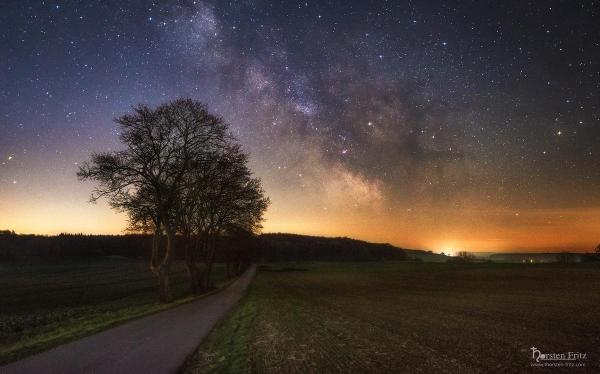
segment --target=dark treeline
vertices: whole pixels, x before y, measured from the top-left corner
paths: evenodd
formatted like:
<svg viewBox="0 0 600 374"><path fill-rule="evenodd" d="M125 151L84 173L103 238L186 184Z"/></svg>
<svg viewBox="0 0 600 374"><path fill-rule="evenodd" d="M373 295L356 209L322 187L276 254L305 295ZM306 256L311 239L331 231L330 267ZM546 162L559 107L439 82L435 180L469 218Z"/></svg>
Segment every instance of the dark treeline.
<svg viewBox="0 0 600 374"><path fill-rule="evenodd" d="M331 238L286 234L263 234L257 237L225 236L218 237L218 250L215 261L229 264L231 273L235 275L235 267L251 262L312 261L366 261L389 260L407 260L407 255L405 251L387 244L378 244L345 238ZM105 256L120 256L143 259L149 259L151 251L151 235L136 234L126 235L98 235L64 234L53 236L0 234L0 258L7 259L35 256L44 257L60 257L75 256L82 257ZM186 254L184 249L186 240L183 236L176 236L174 259L184 260Z"/></svg>
<svg viewBox="0 0 600 374"><path fill-rule="evenodd" d="M600 246L590 253L500 253L492 255L487 259L477 258L465 251L453 257L443 256L424 251L397 248L389 244L372 243L348 238L331 238L282 233L274 233L247 237L240 236L222 235L218 238L218 250L215 256L215 262L229 263L231 274L235 276L235 269L240 263L245 264L252 262L317 261L343 261L416 260L446 262L481 262L485 261L514 263L533 262L560 263L583 262L600 262ZM19 235L7 230L0 230L0 260L18 259L25 257L70 257L119 256L148 260L150 256L152 235L147 234L105 235L63 234L55 236L29 235ZM175 238L174 260L185 260L185 238L178 234Z"/></svg>
<svg viewBox="0 0 600 374"><path fill-rule="evenodd" d="M276 234L264 234L260 236L260 245L255 255L257 260L265 262L292 261L366 261L389 260L404 260L409 259L405 251L389 244L382 244L372 243L346 238L330 238L278 233Z"/></svg>
<svg viewBox="0 0 600 374"><path fill-rule="evenodd" d="M113 255L137 258L147 258L151 247L149 235L136 234L126 235L96 235L62 234L55 236L27 235L6 234L0 234L0 258L7 259L33 256L48 257L65 257L70 256L83 257Z"/></svg>

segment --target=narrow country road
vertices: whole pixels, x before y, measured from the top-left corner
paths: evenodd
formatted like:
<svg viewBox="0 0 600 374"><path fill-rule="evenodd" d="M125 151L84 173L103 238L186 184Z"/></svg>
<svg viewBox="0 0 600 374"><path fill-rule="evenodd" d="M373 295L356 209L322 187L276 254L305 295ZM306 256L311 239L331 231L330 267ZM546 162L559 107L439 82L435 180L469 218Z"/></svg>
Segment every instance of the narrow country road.
<svg viewBox="0 0 600 374"><path fill-rule="evenodd" d="M59 373L63 374L78 373L92 373L96 374L111 373L175 373L183 363L186 358L208 334L212 328L242 297L256 270L253 266L230 286L217 293L193 302L130 322L94 335L66 344L0 368L1 374L24 373Z"/></svg>

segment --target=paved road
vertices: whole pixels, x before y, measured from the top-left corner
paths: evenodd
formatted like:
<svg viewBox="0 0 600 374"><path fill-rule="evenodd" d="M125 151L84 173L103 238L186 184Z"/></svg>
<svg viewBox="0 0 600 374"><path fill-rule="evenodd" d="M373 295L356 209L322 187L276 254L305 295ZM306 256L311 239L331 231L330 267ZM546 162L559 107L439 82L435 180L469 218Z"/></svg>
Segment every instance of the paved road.
<svg viewBox="0 0 600 374"><path fill-rule="evenodd" d="M74 373L125 373L129 374L142 373L175 373L187 357L209 333L211 329L228 310L238 302L243 295L255 272L254 266L227 288L222 291L194 302L136 320L88 337L66 344L0 368L0 373L42 373L46 374L55 373L67 374Z"/></svg>

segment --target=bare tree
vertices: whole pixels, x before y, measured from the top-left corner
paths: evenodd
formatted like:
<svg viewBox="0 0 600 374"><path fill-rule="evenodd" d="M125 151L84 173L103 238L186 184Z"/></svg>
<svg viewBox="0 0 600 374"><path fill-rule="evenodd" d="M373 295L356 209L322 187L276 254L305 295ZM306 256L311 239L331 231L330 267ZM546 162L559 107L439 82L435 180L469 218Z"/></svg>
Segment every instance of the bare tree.
<svg viewBox="0 0 600 374"><path fill-rule="evenodd" d="M115 120L120 126L120 140L125 146L125 150L93 154L90 162L81 165L78 175L82 180L94 180L97 184L90 199L94 201L105 196L112 207L128 214L130 229L154 233L152 244L150 268L159 280L159 302L169 302L171 298L169 275L174 248L175 233L179 225L177 210L180 197L187 186L186 176L204 162L202 155L209 154L220 147L225 142L227 126L220 118L209 114L205 106L190 99L179 99L153 109L143 105L134 108L133 113L122 116ZM164 233L166 237L166 248L161 252L161 239Z"/></svg>
<svg viewBox="0 0 600 374"><path fill-rule="evenodd" d="M210 161L189 175L189 187L186 194L185 203L181 210L180 227L182 234L188 238L186 250L186 263L192 284L192 292L214 288L211 277L213 265L215 261L219 237L235 227L255 234L260 228L263 215L269 203L258 179L254 178L247 165L249 157L240 148L233 138L228 138L228 144L210 155ZM202 270L198 267L197 261L200 257L204 262ZM190 240L193 235L196 240Z"/></svg>

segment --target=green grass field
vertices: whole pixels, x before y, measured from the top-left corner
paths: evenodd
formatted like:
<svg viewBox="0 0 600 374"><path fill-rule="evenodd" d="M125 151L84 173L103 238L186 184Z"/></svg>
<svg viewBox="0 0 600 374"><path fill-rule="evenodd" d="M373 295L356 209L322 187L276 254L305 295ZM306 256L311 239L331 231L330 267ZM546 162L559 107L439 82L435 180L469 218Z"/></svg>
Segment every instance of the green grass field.
<svg viewBox="0 0 600 374"><path fill-rule="evenodd" d="M192 299L186 297L188 290L183 264L177 263L173 265L172 288L176 299L172 304L163 305L157 304L157 280L149 270L147 261L113 257L101 257L90 259L39 260L3 262L0 267L0 364L8 362L52 347L65 342L95 333L123 322L171 307ZM224 267L216 266L214 275L217 285L225 280Z"/></svg>
<svg viewBox="0 0 600 374"><path fill-rule="evenodd" d="M309 269L305 271L276 271L278 266L263 267L254 280L244 301L217 326L184 367L185 373L308 373L331 372L356 373L379 372L442 372L455 373L520 372L532 370L531 346L545 353L587 352L586 367L578 371L599 372L600 357L600 267L581 264L572 265L387 263L333 264L301 264L285 265Z"/></svg>

